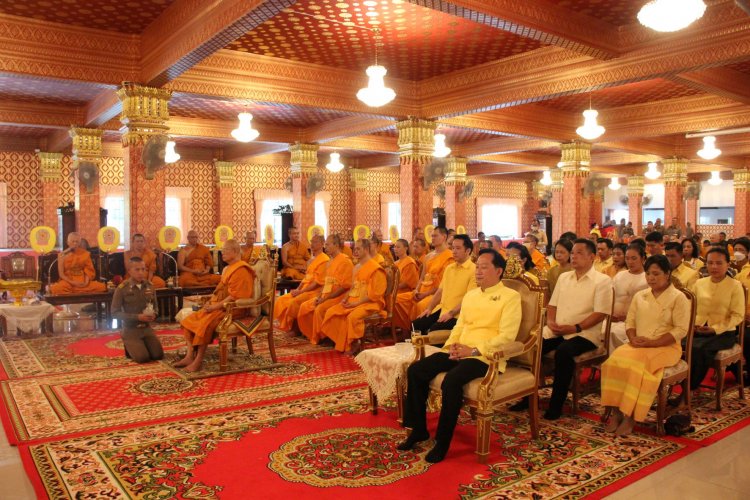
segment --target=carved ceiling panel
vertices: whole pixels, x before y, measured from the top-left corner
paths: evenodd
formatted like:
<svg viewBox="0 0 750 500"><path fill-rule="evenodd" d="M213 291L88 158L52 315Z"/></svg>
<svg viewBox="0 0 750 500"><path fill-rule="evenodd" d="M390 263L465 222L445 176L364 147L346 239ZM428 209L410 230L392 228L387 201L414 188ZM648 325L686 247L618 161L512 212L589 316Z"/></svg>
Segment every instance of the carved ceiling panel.
<svg viewBox="0 0 750 500"><path fill-rule="evenodd" d="M615 26L622 26L638 22L637 18L637 14L645 1L633 0L557 0L557 5L564 8L601 20Z"/></svg>
<svg viewBox="0 0 750 500"><path fill-rule="evenodd" d="M0 99L8 99L16 101L50 104L80 105L88 102L105 89L114 89L110 86L57 80L48 80L12 77L5 75L0 75Z"/></svg>
<svg viewBox="0 0 750 500"><path fill-rule="evenodd" d="M37 127L27 127L7 125L0 125L0 136L34 138L45 137L50 133L49 129Z"/></svg>
<svg viewBox="0 0 750 500"><path fill-rule="evenodd" d="M303 0L229 45L228 49L346 69L363 70L375 62L375 28L380 30L381 42L378 61L388 68L388 76L408 80L421 80L529 51L543 46L540 42L501 31L460 18L398 0L364 1Z"/></svg>

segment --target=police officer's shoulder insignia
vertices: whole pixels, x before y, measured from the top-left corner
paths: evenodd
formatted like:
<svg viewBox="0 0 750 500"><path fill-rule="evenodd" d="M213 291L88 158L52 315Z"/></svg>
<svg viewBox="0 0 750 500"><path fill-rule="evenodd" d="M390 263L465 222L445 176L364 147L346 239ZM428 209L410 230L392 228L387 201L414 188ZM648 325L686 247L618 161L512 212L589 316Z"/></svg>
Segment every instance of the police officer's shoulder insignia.
<svg viewBox="0 0 750 500"><path fill-rule="evenodd" d="M125 288L126 284L126 282L123 282L118 285L118 289L119 287L120 289Z"/></svg>

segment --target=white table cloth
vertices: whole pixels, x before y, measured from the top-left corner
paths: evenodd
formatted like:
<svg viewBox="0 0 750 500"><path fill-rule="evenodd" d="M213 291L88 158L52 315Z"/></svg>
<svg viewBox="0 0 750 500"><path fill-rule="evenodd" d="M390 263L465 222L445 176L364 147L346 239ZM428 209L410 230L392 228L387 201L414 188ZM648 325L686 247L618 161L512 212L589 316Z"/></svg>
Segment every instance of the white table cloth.
<svg viewBox="0 0 750 500"><path fill-rule="evenodd" d="M415 352L413 346L409 343L400 343L392 346L364 350L355 357L355 361L362 369L372 392L382 401L394 394L398 383L405 378L406 369L414 358ZM428 356L441 350L433 346L425 346L425 355Z"/></svg>
<svg viewBox="0 0 750 500"><path fill-rule="evenodd" d="M0 304L0 314L5 318L7 330L7 334L16 333L19 328L25 332L38 332L40 324L43 321L51 314L55 313L55 307L46 302L40 302L33 305L16 306L12 304Z"/></svg>

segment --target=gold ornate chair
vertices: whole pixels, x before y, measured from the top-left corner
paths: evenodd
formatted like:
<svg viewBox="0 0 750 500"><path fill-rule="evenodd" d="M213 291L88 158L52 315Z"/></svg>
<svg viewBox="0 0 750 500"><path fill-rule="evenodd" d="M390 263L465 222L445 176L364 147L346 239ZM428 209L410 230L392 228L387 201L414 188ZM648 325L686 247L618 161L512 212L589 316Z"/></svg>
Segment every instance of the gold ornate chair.
<svg viewBox="0 0 750 500"><path fill-rule="evenodd" d="M233 354L237 353L237 339L241 337L245 338L249 353L253 354L252 337L261 331L266 333L271 358L273 363L277 362L273 333L273 311L276 293L277 263L275 257L273 261L258 261L253 268L256 273L256 287L253 299L241 299L225 304L225 316L216 328L215 335L219 339L220 371L226 371L228 367L228 344L231 340Z"/></svg>
<svg viewBox="0 0 750 500"><path fill-rule="evenodd" d="M360 347L367 342L371 342L377 345L381 344L380 332L387 328L394 343L398 342L395 325L393 321L393 315L400 279L400 272L398 268L395 264L391 264L384 267L387 277L387 286L385 294L385 314L375 313L364 318L364 335L360 343Z"/></svg>
<svg viewBox="0 0 750 500"><path fill-rule="evenodd" d="M737 363L738 367L737 386L739 399L744 399L743 354L744 344L745 338L746 323L743 319L739 326L739 338L731 348L720 351L715 355L713 367L716 375L716 385L715 389L716 395L716 410L721 411L721 400L724 389L725 377L727 367ZM747 304L748 298L748 289L743 286L745 304Z"/></svg>
<svg viewBox="0 0 750 500"><path fill-rule="evenodd" d="M479 463L486 463L489 453L492 415L503 404L526 396L530 396L529 415L531 433L534 439L538 439L538 378L540 373L542 330L546 314L542 306L544 291L527 277L521 276L502 280L504 285L520 293L522 301L522 319L518 335L515 341L505 345L490 358L490 365L486 375L482 378L478 378L464 386L464 404L469 407L472 415L477 421L476 455ZM437 344L445 342L448 331L437 331L421 336L414 336L412 340L416 351L416 362L425 356L424 346L428 344ZM445 374L441 373L430 382L431 401L439 401L440 390ZM506 371L500 375L497 368L499 361L504 358L508 360ZM397 397L403 398L403 393Z"/></svg>

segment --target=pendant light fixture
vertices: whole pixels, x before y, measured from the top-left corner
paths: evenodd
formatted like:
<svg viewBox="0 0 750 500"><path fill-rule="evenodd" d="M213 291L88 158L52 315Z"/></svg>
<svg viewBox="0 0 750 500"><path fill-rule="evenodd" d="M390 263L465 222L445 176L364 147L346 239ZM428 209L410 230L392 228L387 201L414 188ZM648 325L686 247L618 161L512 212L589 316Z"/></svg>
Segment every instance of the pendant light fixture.
<svg viewBox="0 0 750 500"><path fill-rule="evenodd" d="M252 124L253 114L246 112L238 113L239 126L231 132L232 137L238 141L244 143L251 142L259 136L259 132L252 128Z"/></svg>
<svg viewBox="0 0 750 500"><path fill-rule="evenodd" d="M718 171L713 171L712 173L711 171L711 176L708 182L710 185L717 186L721 184L723 182L720 176L720 172Z"/></svg>
<svg viewBox="0 0 750 500"><path fill-rule="evenodd" d="M394 90L385 86L384 79L388 69L378 64L378 48L381 43L381 36L378 28L374 28L375 48L375 65L369 66L366 71L368 78L368 86L357 91L357 98L369 107L381 107L390 102L395 98L396 94Z"/></svg>
<svg viewBox="0 0 750 500"><path fill-rule="evenodd" d="M326 164L326 169L334 173L339 172L346 167L340 160L340 154L336 152L330 154L330 159L328 164Z"/></svg>
<svg viewBox="0 0 750 500"><path fill-rule="evenodd" d="M434 135L434 149L433 156L435 157L442 158L446 157L451 153L451 149L446 146L446 138L445 134L439 133Z"/></svg>
<svg viewBox="0 0 750 500"><path fill-rule="evenodd" d="M657 168L657 163L653 162L649 163L648 164L648 169L645 173L644 176L649 179L652 180L658 179L661 175Z"/></svg>
<svg viewBox="0 0 750 500"><path fill-rule="evenodd" d="M593 140L598 138L605 132L605 128L597 123L598 111L592 109L591 102L591 95L590 97L590 105L589 109L583 112L584 119L584 123L582 126L578 127L576 131L578 135L587 140Z"/></svg>
<svg viewBox="0 0 750 500"><path fill-rule="evenodd" d="M716 140L716 136L707 136L703 138L704 147L696 153L702 158L706 160L712 160L716 158L721 154L721 150L716 148L715 144Z"/></svg>
<svg viewBox="0 0 750 500"><path fill-rule="evenodd" d="M545 170L540 181L540 185L548 186L552 185L553 181L552 182L551 174L549 170Z"/></svg>
<svg viewBox="0 0 750 500"><path fill-rule="evenodd" d="M621 185L618 178L614 177L611 179L611 183L608 186L610 190L616 191L620 189Z"/></svg>
<svg viewBox="0 0 750 500"><path fill-rule="evenodd" d="M703 16L706 9L706 5L703 0L652 0L645 4L638 13L638 19L641 24L656 31L663 32L674 32L685 28Z"/></svg>
<svg viewBox="0 0 750 500"><path fill-rule="evenodd" d="M164 161L167 163L173 163L180 160L181 156L177 153L175 149L176 145L175 141L169 140L166 144Z"/></svg>

